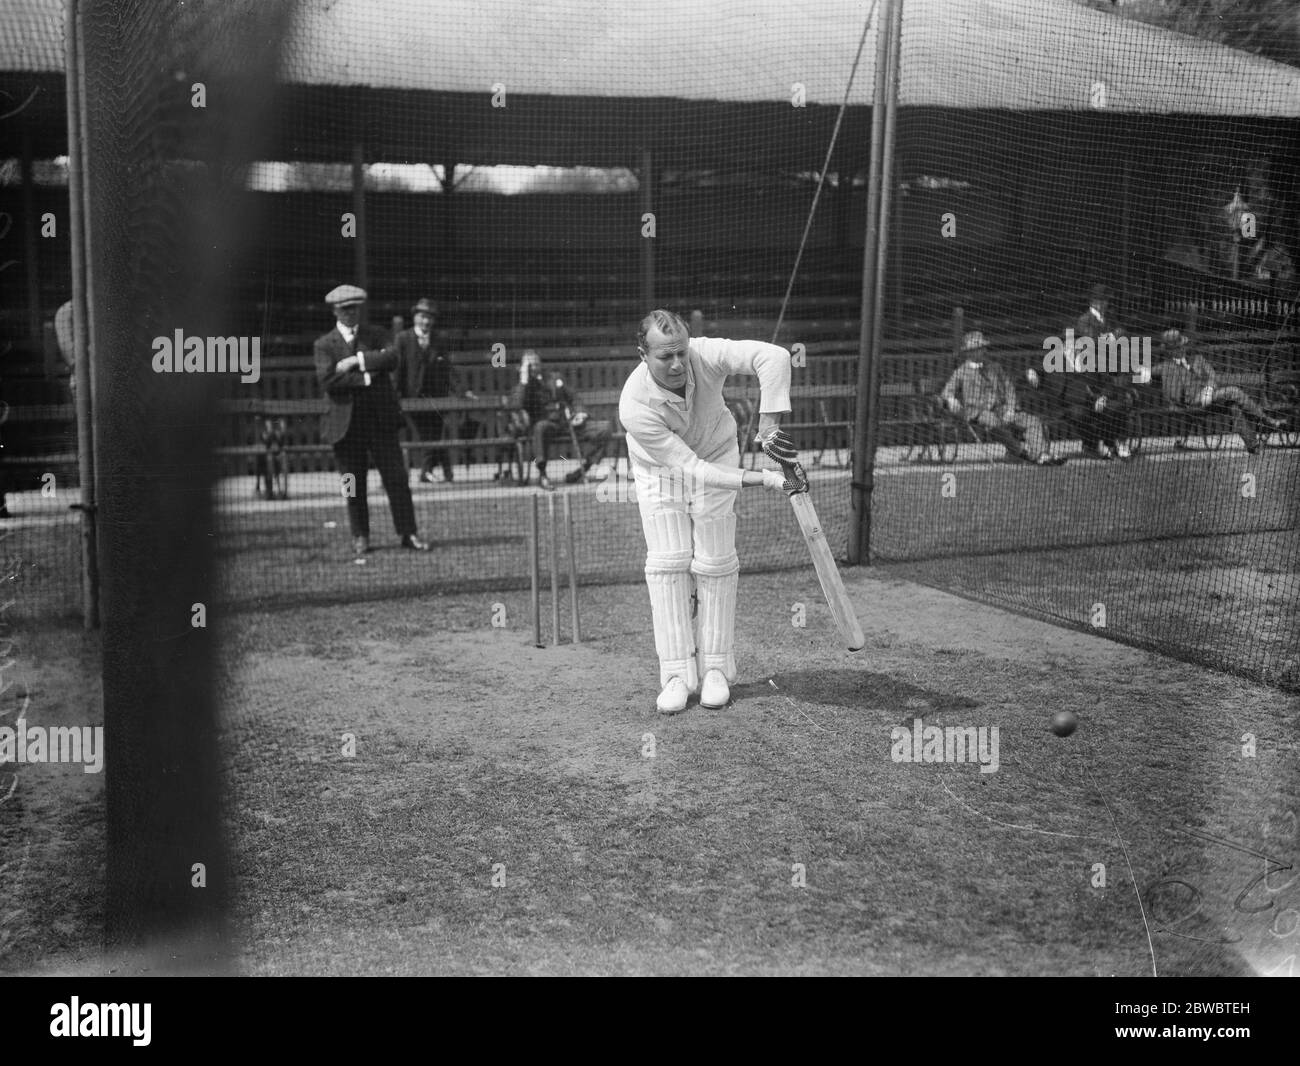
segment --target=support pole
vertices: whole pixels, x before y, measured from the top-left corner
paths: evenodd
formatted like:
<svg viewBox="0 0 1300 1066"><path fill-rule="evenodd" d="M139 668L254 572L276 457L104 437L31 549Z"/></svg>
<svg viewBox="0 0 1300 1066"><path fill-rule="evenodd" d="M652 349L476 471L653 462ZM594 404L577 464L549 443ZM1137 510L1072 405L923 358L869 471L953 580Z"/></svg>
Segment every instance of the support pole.
<svg viewBox="0 0 1300 1066"><path fill-rule="evenodd" d="M642 315L655 308L655 246L656 237L640 236L639 294ZM641 148L638 176L639 195L640 204L639 233L644 232L645 216L654 212L654 201L652 155L648 148Z"/></svg>
<svg viewBox="0 0 1300 1066"><path fill-rule="evenodd" d="M69 222L72 285L76 432L78 457L80 530L81 535L83 627L92 630L100 625L95 463L96 449L93 414L94 376L89 347L90 325L88 234L85 207L88 195L85 165L85 118L82 107L84 84L80 25L77 0L68 0L66 11L65 54L67 123L69 147Z"/></svg>
<svg viewBox="0 0 1300 1066"><path fill-rule="evenodd" d="M882 0L882 15L877 32L876 67L872 111L871 159L868 182L867 223L864 244L862 306L851 491L851 504L847 556L849 564L858 565L870 563L871 497L874 487L874 466L878 429L876 413L883 330L884 276L888 250L889 207L898 75L898 61L902 0Z"/></svg>
<svg viewBox="0 0 1300 1066"><path fill-rule="evenodd" d="M1132 164L1125 148L1126 153L1122 168L1121 240L1121 315L1131 315L1133 307L1130 289L1131 231L1131 184Z"/></svg>
<svg viewBox="0 0 1300 1066"><path fill-rule="evenodd" d="M366 217L366 205L364 185L364 148L362 142L358 141L353 144L351 172L352 206L356 221L356 237L354 243L354 268L355 284L369 293L368 260L367 251L368 229ZM362 307L362 316L367 314L368 303Z"/></svg>
<svg viewBox="0 0 1300 1066"><path fill-rule="evenodd" d="M25 115L21 121L21 191L24 220L24 247L26 263L26 288L29 338L32 350L38 353L41 349L42 334L38 267L37 213L35 208L31 130Z"/></svg>

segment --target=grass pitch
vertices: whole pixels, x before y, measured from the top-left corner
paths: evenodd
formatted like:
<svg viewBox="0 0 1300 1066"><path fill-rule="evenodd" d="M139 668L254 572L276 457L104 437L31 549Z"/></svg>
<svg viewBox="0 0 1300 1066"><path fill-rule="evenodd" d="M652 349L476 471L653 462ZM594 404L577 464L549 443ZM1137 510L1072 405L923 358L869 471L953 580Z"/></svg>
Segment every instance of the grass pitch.
<svg viewBox="0 0 1300 1066"><path fill-rule="evenodd" d="M586 643L533 649L525 594L476 594L238 615L223 630L226 810L235 869L236 970L256 974L633 974L684 973L1144 975L1192 974L1245 974L1282 969L1297 946L1300 850L1296 701L1262 686L902 582L851 573L847 581L870 641L861 654L842 651L810 571L742 577L738 618L741 675L730 707L666 718L653 711L656 678L645 589L637 584L584 591ZM27 766L18 782L25 806L5 812L5 855L27 854L21 881L8 874L7 969L97 972L97 897L74 889L102 831L93 790L74 797ZM891 732L920 716L926 724L1000 728L999 767L894 762ZM56 686L74 634L55 629L34 645ZM1079 732L1061 740L1046 727L1059 708L1078 712ZM795 603L807 605L807 628L791 625ZM494 603L504 604L507 627L493 628Z"/></svg>

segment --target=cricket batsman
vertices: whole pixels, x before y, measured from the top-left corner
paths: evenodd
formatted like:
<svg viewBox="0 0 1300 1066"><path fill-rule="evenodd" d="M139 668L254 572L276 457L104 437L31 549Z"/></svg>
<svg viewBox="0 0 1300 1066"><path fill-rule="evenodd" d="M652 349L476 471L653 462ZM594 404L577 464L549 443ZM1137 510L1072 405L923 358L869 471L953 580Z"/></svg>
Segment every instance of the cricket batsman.
<svg viewBox="0 0 1300 1066"><path fill-rule="evenodd" d="M668 310L654 310L642 320L637 338L641 363L631 373L621 392L619 415L624 428L647 547L645 568L660 668L658 710L669 715L683 711L690 696L698 692L702 707L724 707L730 698L729 684L735 680L734 623L739 566L734 505L737 491L746 486L791 490L781 472L741 470L736 421L724 403L723 386L729 374L756 374L761 385L758 437L769 456L791 462L797 457L791 439L779 429L781 415L790 411L790 353L782 347L760 342L692 337L686 321ZM692 589L698 606L692 626Z"/></svg>

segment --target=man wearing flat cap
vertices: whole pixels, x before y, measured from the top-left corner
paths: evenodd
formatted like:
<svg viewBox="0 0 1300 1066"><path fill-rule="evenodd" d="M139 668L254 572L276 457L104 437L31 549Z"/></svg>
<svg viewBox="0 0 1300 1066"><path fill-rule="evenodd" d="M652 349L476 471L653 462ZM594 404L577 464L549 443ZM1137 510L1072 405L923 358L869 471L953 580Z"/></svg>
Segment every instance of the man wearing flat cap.
<svg viewBox="0 0 1300 1066"><path fill-rule="evenodd" d="M367 483L371 459L377 468L388 497L394 525L404 548L426 552L430 546L417 535L413 504L398 436L403 421L397 394L390 376L399 366L396 347L386 346L384 332L360 322L361 309L367 298L364 290L352 285L342 285L330 291L325 298L337 320L336 327L315 341L314 358L317 377L330 404L321 424L322 439L333 446L341 476L352 476L346 506L355 554L362 558L369 549L370 534Z"/></svg>
<svg viewBox="0 0 1300 1066"><path fill-rule="evenodd" d="M395 340L398 357L397 385L402 398L444 398L458 396L474 399L472 391L461 391L458 387L456 372L447 348L434 334L439 312L435 303L428 298L421 298L412 309L413 328L397 333ZM445 419L439 411L415 412L411 416L422 441L440 441L444 435ZM444 482L453 481L453 467L450 449L428 449L421 470L420 481L432 484L432 472L436 457L440 462ZM467 418L461 423L460 434L468 439L478 431L478 423Z"/></svg>

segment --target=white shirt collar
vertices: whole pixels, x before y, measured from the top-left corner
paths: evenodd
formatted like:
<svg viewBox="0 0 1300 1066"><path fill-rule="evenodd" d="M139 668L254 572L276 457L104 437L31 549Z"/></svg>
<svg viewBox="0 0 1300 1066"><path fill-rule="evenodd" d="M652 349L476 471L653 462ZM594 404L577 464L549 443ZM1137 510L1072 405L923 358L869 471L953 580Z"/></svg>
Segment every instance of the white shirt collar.
<svg viewBox="0 0 1300 1066"><path fill-rule="evenodd" d="M350 343L358 327L349 327L341 322L337 322L337 328L345 340Z"/></svg>
<svg viewBox="0 0 1300 1066"><path fill-rule="evenodd" d="M1096 318L1100 322L1104 322L1104 317L1095 306L1090 305L1089 311L1090 315Z"/></svg>

